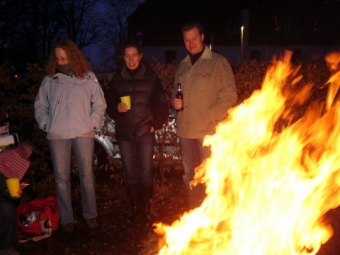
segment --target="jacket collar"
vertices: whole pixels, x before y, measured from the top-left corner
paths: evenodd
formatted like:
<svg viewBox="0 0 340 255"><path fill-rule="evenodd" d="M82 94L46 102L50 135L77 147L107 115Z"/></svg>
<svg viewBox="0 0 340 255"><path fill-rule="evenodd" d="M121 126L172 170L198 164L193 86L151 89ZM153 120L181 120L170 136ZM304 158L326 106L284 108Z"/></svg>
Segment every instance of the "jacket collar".
<svg viewBox="0 0 340 255"><path fill-rule="evenodd" d="M198 59L211 59L212 55L211 51L208 46L204 45L205 47L203 52L200 58ZM191 63L190 56L188 55L181 61L184 62Z"/></svg>
<svg viewBox="0 0 340 255"><path fill-rule="evenodd" d="M127 71L127 67L125 65L123 68L121 72L122 77L125 79L142 78L145 73L146 69L145 65L142 63L140 63L140 67L135 73L134 71L134 76L133 76Z"/></svg>

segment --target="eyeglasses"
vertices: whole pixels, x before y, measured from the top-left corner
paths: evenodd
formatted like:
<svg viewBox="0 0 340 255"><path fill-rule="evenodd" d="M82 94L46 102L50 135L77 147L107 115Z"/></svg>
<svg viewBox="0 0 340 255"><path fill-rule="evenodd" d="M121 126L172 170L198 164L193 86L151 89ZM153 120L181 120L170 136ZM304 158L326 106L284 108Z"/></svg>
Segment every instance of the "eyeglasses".
<svg viewBox="0 0 340 255"><path fill-rule="evenodd" d="M67 58L56 58L57 63L59 61L67 61Z"/></svg>

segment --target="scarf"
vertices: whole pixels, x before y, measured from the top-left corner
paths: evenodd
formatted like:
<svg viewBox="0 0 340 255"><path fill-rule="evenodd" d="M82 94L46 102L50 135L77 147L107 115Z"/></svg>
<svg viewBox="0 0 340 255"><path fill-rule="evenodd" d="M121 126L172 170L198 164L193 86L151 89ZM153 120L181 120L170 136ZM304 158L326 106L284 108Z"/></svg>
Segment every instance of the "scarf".
<svg viewBox="0 0 340 255"><path fill-rule="evenodd" d="M57 70L62 73L67 75L71 75L70 76L74 73L73 72L69 64L65 64L67 65L57 65Z"/></svg>

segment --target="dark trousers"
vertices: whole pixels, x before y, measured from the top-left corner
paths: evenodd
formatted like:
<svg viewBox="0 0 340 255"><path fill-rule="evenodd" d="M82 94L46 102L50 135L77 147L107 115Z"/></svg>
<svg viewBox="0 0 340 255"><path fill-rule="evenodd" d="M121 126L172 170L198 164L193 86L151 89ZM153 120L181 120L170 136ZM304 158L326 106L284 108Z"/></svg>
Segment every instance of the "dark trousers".
<svg viewBox="0 0 340 255"><path fill-rule="evenodd" d="M133 138L128 141L119 141L119 145L125 174L125 179L124 181L126 185L134 185L139 183L143 186L148 187L153 187L154 183L153 162L153 157L155 142L155 133L151 132L137 139Z"/></svg>
<svg viewBox="0 0 340 255"><path fill-rule="evenodd" d="M16 220L16 210L14 204L11 202L4 201L0 201L0 250L15 246L18 244L18 240L16 232L17 223Z"/></svg>

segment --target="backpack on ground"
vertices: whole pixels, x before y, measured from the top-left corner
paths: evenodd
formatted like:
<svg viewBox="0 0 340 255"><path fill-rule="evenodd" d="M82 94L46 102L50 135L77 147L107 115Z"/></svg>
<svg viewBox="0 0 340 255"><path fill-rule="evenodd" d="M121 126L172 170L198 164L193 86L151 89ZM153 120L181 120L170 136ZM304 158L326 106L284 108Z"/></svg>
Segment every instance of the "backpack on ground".
<svg viewBox="0 0 340 255"><path fill-rule="evenodd" d="M57 230L60 216L59 214L57 202L56 197L50 196L42 199L36 199L24 204L19 205L16 211L17 213L17 234L19 238L19 242L23 243L30 240L36 241L50 237L53 231Z"/></svg>

